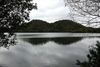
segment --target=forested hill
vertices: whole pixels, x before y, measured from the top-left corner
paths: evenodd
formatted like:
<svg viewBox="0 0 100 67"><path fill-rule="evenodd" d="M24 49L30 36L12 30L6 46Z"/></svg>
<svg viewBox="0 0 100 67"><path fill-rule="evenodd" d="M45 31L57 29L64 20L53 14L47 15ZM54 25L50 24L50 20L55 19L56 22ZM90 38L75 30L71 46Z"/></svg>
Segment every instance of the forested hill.
<svg viewBox="0 0 100 67"><path fill-rule="evenodd" d="M49 23L45 21L39 20L32 20L31 22L22 24L16 31L19 32L79 32L77 33L81 32L79 33L84 32L82 33L91 32L100 32L99 30L100 30L99 28L97 29L89 27L86 27L80 24L70 20L63 20L57 21L54 23Z"/></svg>

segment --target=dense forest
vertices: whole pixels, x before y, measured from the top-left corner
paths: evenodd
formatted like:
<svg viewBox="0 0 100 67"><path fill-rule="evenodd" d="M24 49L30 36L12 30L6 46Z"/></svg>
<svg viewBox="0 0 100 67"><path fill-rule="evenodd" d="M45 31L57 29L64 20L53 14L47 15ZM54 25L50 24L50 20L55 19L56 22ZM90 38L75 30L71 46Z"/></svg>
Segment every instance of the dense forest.
<svg viewBox="0 0 100 67"><path fill-rule="evenodd" d="M99 33L99 31L100 33L99 28L86 27L80 24L70 20L63 20L57 21L53 23L49 23L45 21L39 20L33 20L27 23L22 24L19 28L18 27L16 31L19 32L73 32L77 33L75 32L79 33L83 33L90 32L90 33L94 32Z"/></svg>

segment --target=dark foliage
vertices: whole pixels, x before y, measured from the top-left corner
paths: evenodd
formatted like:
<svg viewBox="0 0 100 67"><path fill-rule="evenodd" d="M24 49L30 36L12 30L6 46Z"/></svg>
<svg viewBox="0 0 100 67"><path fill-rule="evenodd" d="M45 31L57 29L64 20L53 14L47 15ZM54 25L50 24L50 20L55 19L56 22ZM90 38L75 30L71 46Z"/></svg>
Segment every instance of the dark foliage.
<svg viewBox="0 0 100 67"><path fill-rule="evenodd" d="M40 20L32 20L31 22L27 23L25 23L19 27L16 31L19 32L75 32L80 33L93 32L100 32L98 27L96 30L96 28L86 27L80 24L70 20L63 20L57 21L54 23L48 23L44 21Z"/></svg>
<svg viewBox="0 0 100 67"><path fill-rule="evenodd" d="M13 33L0 33L0 47L4 47L9 48L10 45L13 45L11 46L16 45L15 39L16 41L16 35Z"/></svg>
<svg viewBox="0 0 100 67"><path fill-rule="evenodd" d="M25 20L29 20L29 11L34 8L35 8L37 7L33 5L30 1L33 1L31 0L0 0L0 32L11 32L15 30L15 27L16 29L19 25L23 24L21 23L25 21Z"/></svg>
<svg viewBox="0 0 100 67"><path fill-rule="evenodd" d="M96 47L92 47L92 49L89 49L89 54L87 56L88 61L80 62L78 59L77 61L77 65L80 65L80 67L99 67L100 65L100 42L97 41Z"/></svg>
<svg viewBox="0 0 100 67"><path fill-rule="evenodd" d="M37 9L36 5L35 5L32 3L30 2L33 0L0 0L0 46L5 46L6 48L9 43L9 39L14 33L16 28L18 28L25 20L29 20L29 11L33 9L33 8ZM9 34L7 35L3 34L6 32Z"/></svg>
<svg viewBox="0 0 100 67"><path fill-rule="evenodd" d="M28 23L26 23L19 27L18 32L42 32L49 31L50 26L49 25L47 22L39 20L34 20Z"/></svg>

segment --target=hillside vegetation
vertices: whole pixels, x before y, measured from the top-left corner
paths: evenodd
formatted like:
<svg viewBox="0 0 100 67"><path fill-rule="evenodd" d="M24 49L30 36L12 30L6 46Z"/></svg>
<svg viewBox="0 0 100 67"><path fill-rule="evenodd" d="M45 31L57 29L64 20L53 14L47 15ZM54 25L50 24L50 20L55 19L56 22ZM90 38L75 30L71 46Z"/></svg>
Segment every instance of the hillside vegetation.
<svg viewBox="0 0 100 67"><path fill-rule="evenodd" d="M99 32L100 29L98 28L96 28L86 27L80 24L70 20L63 20L57 21L54 23L49 23L45 21L39 20L32 20L31 22L22 24L19 28L18 27L16 31L19 32L71 32L84 33L88 32L92 33L93 32L97 33L98 32L99 34L100 30Z"/></svg>

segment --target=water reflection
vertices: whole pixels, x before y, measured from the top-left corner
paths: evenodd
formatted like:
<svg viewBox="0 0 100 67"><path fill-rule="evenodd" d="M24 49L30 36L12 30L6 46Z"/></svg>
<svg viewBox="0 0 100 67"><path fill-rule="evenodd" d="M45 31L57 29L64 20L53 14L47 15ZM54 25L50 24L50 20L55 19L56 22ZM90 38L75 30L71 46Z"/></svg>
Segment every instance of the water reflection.
<svg viewBox="0 0 100 67"><path fill-rule="evenodd" d="M48 42L49 40L49 38L23 38L25 39L21 39L32 44L36 45L40 44L44 44Z"/></svg>
<svg viewBox="0 0 100 67"><path fill-rule="evenodd" d="M29 38L24 40L19 39L17 45L13 46L10 46L9 50L5 49L6 48L1 48L0 51L0 65L6 66L9 67L79 67L76 65L76 61L77 59L82 60L84 60L82 61L86 60L86 59L85 55L88 54L88 50L89 46L94 45L95 45L96 41L99 40L100 42L100 38L94 37L88 38L89 37L85 38L69 38L69 41L68 38L56 38L58 39L52 38L54 39L50 38L46 38L48 39L44 38L42 41L42 38L36 38L36 43L33 43L36 44L44 44L42 45L33 45L34 44L29 42L26 40L32 40L30 41L35 42L35 41L34 37L33 39ZM59 45L64 43L62 42L65 41L64 44L66 43L68 45ZM58 43L56 42L61 41L61 43ZM37 42L41 42L42 43L39 43ZM39 41L38 39L39 39L41 40ZM61 40L58 40L59 39Z"/></svg>
<svg viewBox="0 0 100 67"><path fill-rule="evenodd" d="M69 44L74 43L81 40L83 37L60 37L58 38L24 38L23 40L28 42L34 45L45 44L50 41L52 41L58 44L64 45L68 45Z"/></svg>
<svg viewBox="0 0 100 67"><path fill-rule="evenodd" d="M94 48L93 46L89 49L89 53L85 56L87 56L87 60L85 61L83 61L77 60L77 63L75 63L81 67L99 67L100 65L100 42L98 41L97 40L97 44L95 44Z"/></svg>
<svg viewBox="0 0 100 67"><path fill-rule="evenodd" d="M63 38L52 38L51 40L59 44L66 45L74 43L79 41L82 40L83 37L65 37Z"/></svg>

